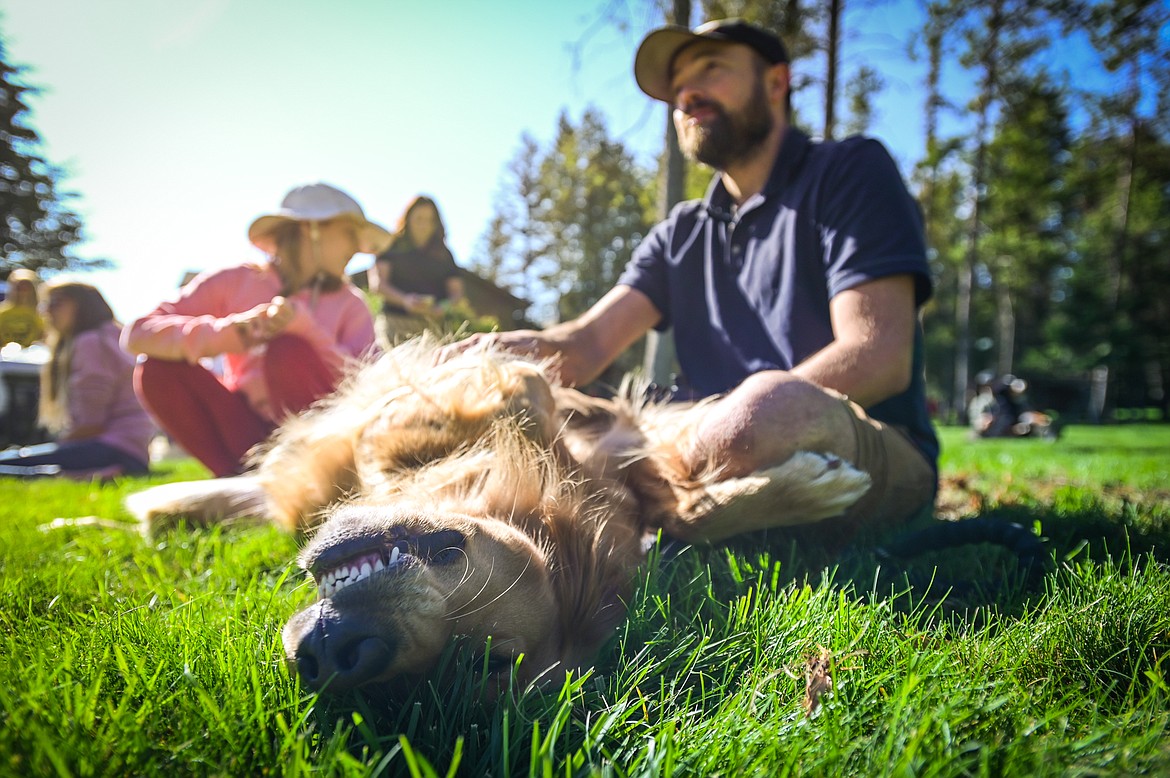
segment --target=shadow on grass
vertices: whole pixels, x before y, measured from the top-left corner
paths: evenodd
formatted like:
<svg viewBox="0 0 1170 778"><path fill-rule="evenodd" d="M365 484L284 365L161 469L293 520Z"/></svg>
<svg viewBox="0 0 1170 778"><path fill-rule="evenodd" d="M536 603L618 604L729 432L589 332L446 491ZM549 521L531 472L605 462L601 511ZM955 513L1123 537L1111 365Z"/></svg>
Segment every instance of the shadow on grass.
<svg viewBox="0 0 1170 778"><path fill-rule="evenodd" d="M819 540L816 527L751 533L717 546L662 545L644 570L626 622L585 677L549 677L546 686L525 691L505 689L499 697L487 679L482 647L454 646L445 652L436 671L424 679L403 679L388 685L319 701L314 718L322 735L347 739L352 754L375 754L386 765L427 758L441 775L449 766L451 743L460 742L459 770L477 774L522 772L554 742L558 758L570 763L574 753L587 765L603 749L618 748L658 716L671 716L670 705L683 706L700 717L719 709L751 675L755 653L727 637L740 629L729 623L735 614L796 596L803 586L840 589L858 605L887 598L903 624L949 636L987 629L991 635L1026 618L1042 597L1072 584L1055 569L1073 561L1112 562L1127 575L1138 574L1147 562L1170 563L1170 538L1164 508L1138 505L1116 507L1089 500L1072 506L999 506L974 518L1015 524L1040 535L1046 566L1035 576L1022 571L1016 551L984 542L927 551L892 562L878 550L892 544L892 536L862 541L842 555ZM932 518L915 525L912 530L949 524ZM1066 671L1079 683L1086 671L1076 666Z"/></svg>
<svg viewBox="0 0 1170 778"><path fill-rule="evenodd" d="M836 553L819 538L816 526L766 531L738 537L715 549L699 550L701 554L727 557L730 562L726 575L708 561L716 593L728 597L740 595L759 578L758 571L780 564L773 585L825 582L852 590L859 599L896 596L898 608L920 610L924 600L938 604L942 613L963 618L965 614L985 625L989 608L1002 617L1020 616L1044 589L1058 568L1070 562L1118 563L1128 575L1147 560L1170 565L1170 514L1165 506L1126 502L1116 506L1092 496L1079 495L1059 506L1001 505L960 520L921 519L894 533L859 540L843 553ZM985 531L972 530L973 525L985 525Z"/></svg>

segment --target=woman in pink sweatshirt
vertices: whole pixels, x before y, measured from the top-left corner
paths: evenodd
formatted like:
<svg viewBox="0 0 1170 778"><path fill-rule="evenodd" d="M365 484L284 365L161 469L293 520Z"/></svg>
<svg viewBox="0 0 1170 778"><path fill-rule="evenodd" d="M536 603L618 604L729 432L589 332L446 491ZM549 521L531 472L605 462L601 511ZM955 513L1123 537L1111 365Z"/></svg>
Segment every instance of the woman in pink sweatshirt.
<svg viewBox="0 0 1170 778"><path fill-rule="evenodd" d="M148 462L148 444L156 428L134 395L132 380L135 360L118 345L121 327L100 291L86 283L54 282L47 285L48 293L45 308L50 356L42 374L39 423L56 436L55 442L0 453L0 474L20 476L57 475L80 477L146 473Z"/></svg>
<svg viewBox="0 0 1170 778"><path fill-rule="evenodd" d="M183 288L177 300L164 303L123 330L122 345L130 352L143 355L134 377L139 398L170 437L220 477L245 471L249 449L266 438L285 417L298 413L335 388L348 362L367 355L375 347L371 312L363 294L352 285L344 271L355 252L380 253L390 241L390 233L366 219L360 206L348 195L325 183L296 187L285 196L280 211L257 218L249 228L249 239L269 256L267 263L243 265L200 275ZM222 356L222 376L207 369L200 360Z"/></svg>

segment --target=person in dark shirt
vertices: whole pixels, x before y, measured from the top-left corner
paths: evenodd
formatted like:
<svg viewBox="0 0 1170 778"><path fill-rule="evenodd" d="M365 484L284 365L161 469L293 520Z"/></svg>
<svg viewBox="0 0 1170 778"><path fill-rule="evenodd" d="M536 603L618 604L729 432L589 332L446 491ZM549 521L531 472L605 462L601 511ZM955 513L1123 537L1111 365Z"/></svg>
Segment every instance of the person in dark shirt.
<svg viewBox="0 0 1170 778"><path fill-rule="evenodd" d="M379 340L385 348L428 329L439 331L445 310L464 303L464 291L458 268L446 243L446 231L435 201L429 197L420 195L413 199L403 213L389 248L378 256L368 275L370 289L382 299L382 309L377 321Z"/></svg>
<svg viewBox="0 0 1170 778"><path fill-rule="evenodd" d="M738 20L721 20L694 29L667 27L649 33L635 59L635 77L643 92L671 106L683 153L717 170L704 199L680 204L640 244L616 286L581 317L546 329L481 335L447 348L447 355L488 345L556 360L559 380L567 385L584 385L651 328L673 328L679 362L690 388L718 400L697 408L693 437L677 444L692 476L740 477L780 464L800 450L836 454L871 475L870 491L823 534L841 543L861 526L885 527L907 520L932 505L937 483L938 443L927 412L918 310L932 292L920 212L886 149L875 140L857 137L838 142L816 142L790 124L789 59L784 45L773 33Z"/></svg>

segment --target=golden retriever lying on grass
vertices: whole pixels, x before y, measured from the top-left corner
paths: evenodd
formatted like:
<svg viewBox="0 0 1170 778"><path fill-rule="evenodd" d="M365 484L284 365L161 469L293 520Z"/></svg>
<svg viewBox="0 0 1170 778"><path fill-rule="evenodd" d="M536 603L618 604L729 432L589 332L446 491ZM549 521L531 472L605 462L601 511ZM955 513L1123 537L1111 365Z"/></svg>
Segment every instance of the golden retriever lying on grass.
<svg viewBox="0 0 1170 778"><path fill-rule="evenodd" d="M433 366L434 340L405 343L357 373L334 397L278 430L252 476L159 486L128 498L127 505L152 532L180 518L198 523L252 517L275 521L289 531L312 533L298 560L316 583L319 600L291 618L282 632L286 656L309 687L336 691L426 670L458 635L490 646L487 668L507 679L521 653L517 680L526 684L552 668L573 669L587 664L623 618L634 575L658 529L688 541L721 539L743 531L814 521L840 514L866 493L869 476L831 455L803 453L746 479L718 480L717 473L694 479L681 472L678 453L702 407L643 404L633 399L601 400L550 384L545 366L502 353L470 354Z"/></svg>

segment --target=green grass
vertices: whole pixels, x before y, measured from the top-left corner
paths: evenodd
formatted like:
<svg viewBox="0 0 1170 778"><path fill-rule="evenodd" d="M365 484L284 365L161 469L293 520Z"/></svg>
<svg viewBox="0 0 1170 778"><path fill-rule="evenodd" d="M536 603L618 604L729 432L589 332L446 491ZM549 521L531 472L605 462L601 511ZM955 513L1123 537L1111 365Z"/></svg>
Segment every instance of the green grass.
<svg viewBox="0 0 1170 778"><path fill-rule="evenodd" d="M300 688L280 661L279 628L313 594L292 565L297 543L273 529L174 532L149 544L135 533L91 528L40 529L53 518L91 515L125 519L120 500L148 479L106 484L0 482L0 775L586 775L1124 775L1170 773L1170 666L1170 426L1068 428L1060 441L967 441L962 430L944 429L942 516L996 515L1039 528L1054 567L1034 585L996 587L979 598L911 588L864 546L833 562L809 538L775 531L716 548L691 548L647 566L626 623L599 657L595 672L484 703L463 651L450 651L435 679L326 701ZM932 556L946 578L1008 576L1001 551L977 547ZM836 688L811 718L803 713L806 659L830 651ZM200 476L189 462L158 472L151 482Z"/></svg>

